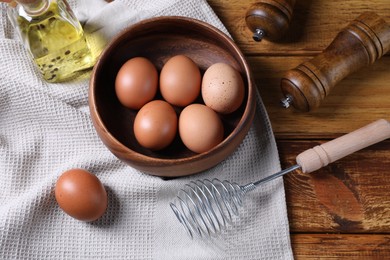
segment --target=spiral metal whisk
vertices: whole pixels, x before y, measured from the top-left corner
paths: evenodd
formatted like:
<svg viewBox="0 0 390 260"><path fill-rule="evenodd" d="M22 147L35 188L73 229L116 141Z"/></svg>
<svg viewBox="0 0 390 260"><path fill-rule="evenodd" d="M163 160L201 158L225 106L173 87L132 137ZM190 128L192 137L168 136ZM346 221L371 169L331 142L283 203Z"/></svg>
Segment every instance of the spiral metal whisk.
<svg viewBox="0 0 390 260"><path fill-rule="evenodd" d="M196 235L201 238L204 237L211 237L218 234L229 225L232 224L233 216L239 216L239 209L243 204L243 200L246 193L253 190L260 184L274 179L299 168L299 164L267 177L261 180L241 186L236 183L232 183L226 180L222 181L217 179L209 180L208 179L202 180L192 181L179 191L177 196L174 202L169 204L180 223L184 226L189 236L192 238Z"/></svg>
<svg viewBox="0 0 390 260"><path fill-rule="evenodd" d="M191 237L196 234L200 237L210 236L220 233L226 226L232 222L233 215L239 216L239 208L243 203L243 199L246 193L254 189L263 183L274 179L300 168L303 173L309 173L317 170L348 155L371 145L390 138L390 122L384 119L380 119L350 133L320 145L318 145L303 152L296 157L297 165L291 167L269 176L261 180L242 186L226 181L221 181L217 179L199 181L193 181L180 190L175 202L170 204L172 209Z"/></svg>

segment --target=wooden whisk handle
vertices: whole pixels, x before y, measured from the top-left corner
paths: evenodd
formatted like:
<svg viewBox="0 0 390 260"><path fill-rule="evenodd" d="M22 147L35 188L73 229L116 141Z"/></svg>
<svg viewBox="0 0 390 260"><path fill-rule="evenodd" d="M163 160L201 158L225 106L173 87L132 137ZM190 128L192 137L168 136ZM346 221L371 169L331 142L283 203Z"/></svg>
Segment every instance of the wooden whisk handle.
<svg viewBox="0 0 390 260"><path fill-rule="evenodd" d="M383 19L373 12L365 12L358 17L342 30L338 34L333 41L323 52L312 59L285 73L281 81L281 88L285 96L289 98L295 108L302 111L309 111L319 106L322 101L336 84L350 74L365 66L372 64L390 50L390 26ZM288 107L288 102L284 107Z"/></svg>
<svg viewBox="0 0 390 260"><path fill-rule="evenodd" d="M380 119L359 129L328 142L314 147L303 152L296 157L297 164L300 165L303 172L309 173L317 170L348 155L374 144L390 138L390 122L384 119Z"/></svg>
<svg viewBox="0 0 390 260"><path fill-rule="evenodd" d="M247 26L253 33L253 39L256 41L260 41L264 38L273 41L280 39L288 29L292 17L295 0L261 0L252 5L247 11L245 18Z"/></svg>

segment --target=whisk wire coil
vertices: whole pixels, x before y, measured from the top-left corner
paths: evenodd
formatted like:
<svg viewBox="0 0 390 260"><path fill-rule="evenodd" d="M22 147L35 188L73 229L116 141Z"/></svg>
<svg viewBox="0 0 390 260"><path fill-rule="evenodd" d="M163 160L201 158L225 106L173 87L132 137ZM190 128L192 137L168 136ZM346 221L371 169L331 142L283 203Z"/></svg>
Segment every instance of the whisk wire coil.
<svg viewBox="0 0 390 260"><path fill-rule="evenodd" d="M220 180L216 179L210 180L207 179L203 180L192 181L179 191L178 195L174 202L169 204L180 222L185 228L190 237L193 238L195 234L200 237L209 237L220 233L227 225L232 223L233 215L239 216L239 207L242 207L242 198L247 191L237 184L226 181L221 182Z"/></svg>

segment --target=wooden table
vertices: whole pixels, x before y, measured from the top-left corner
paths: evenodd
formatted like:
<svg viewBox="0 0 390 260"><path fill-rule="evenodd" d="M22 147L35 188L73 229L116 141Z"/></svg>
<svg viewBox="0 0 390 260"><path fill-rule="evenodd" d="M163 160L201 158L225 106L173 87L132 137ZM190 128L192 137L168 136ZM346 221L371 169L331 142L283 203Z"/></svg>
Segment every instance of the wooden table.
<svg viewBox="0 0 390 260"><path fill-rule="evenodd" d="M250 5L257 1L221 0L208 0L209 3L225 25L247 58L269 115L277 141L283 169L296 163L294 157L304 150L361 127L380 118L390 119L390 52L374 64L350 75L336 86L318 109L310 113L299 112L293 108L285 109L278 104L281 97L280 80L282 73L313 57L327 47L339 31L360 14L365 11L374 11L390 23L390 0L316 0L297 0L294 9L294 15L288 33L280 43L273 43L266 41L258 42L252 41L252 35L245 23L245 14ZM390 139L355 153L312 174L295 173L284 177L292 246L295 259L390 259Z"/></svg>

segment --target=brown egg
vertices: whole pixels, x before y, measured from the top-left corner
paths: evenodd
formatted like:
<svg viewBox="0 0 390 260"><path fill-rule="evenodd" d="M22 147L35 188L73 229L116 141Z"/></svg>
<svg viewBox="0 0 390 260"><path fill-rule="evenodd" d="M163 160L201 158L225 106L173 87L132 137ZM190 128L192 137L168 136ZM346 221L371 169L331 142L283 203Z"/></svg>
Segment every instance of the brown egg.
<svg viewBox="0 0 390 260"><path fill-rule="evenodd" d="M123 64L116 77L115 84L115 92L121 104L126 107L132 109L140 109L145 104L153 99L156 94L158 87L158 73L156 68L148 59L141 57L135 57Z"/></svg>
<svg viewBox="0 0 390 260"><path fill-rule="evenodd" d="M201 91L202 97L206 105L218 112L222 114L228 114L233 112L238 109L241 105L244 99L245 91L244 83L242 78L239 72L231 66L227 64L223 63L216 63L209 67L203 75Z"/></svg>
<svg viewBox="0 0 390 260"><path fill-rule="evenodd" d="M220 143L223 139L224 132L224 128L221 120L216 112L210 108L204 105L200 104L191 104L183 109L179 117L179 134L181 139L187 148L194 152L199 153L205 152L209 150Z"/></svg>
<svg viewBox="0 0 390 260"><path fill-rule="evenodd" d="M155 100L148 103L139 110L134 121L134 132L136 139L140 145L146 148L153 150L159 150L164 148L168 146L173 140L177 132L177 116L175 111L171 105L165 101L161 100Z"/></svg>
<svg viewBox="0 0 390 260"><path fill-rule="evenodd" d="M186 56L182 55L178 55L169 59L163 67L160 76L160 91L164 99L171 104L182 107L186 106L193 102L200 94L201 76L200 70L196 64L191 59Z"/></svg>
<svg viewBox="0 0 390 260"><path fill-rule="evenodd" d="M107 207L107 194L105 188L97 177L88 171L81 169L72 169L63 173L56 182L55 191L55 197L61 209L66 213L76 219L84 221L94 221L103 215Z"/></svg>

